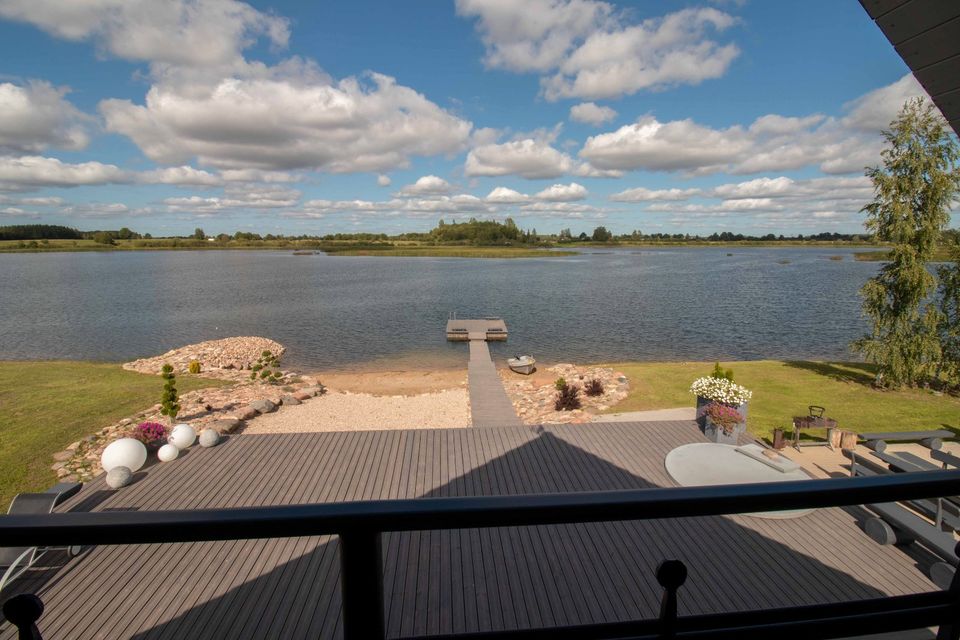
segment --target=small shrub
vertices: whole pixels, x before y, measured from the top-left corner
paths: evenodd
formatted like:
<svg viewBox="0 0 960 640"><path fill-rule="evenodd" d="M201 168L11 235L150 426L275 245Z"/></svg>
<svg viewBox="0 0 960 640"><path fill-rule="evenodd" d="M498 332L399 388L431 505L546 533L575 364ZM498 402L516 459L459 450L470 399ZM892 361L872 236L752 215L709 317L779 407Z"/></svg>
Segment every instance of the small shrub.
<svg viewBox="0 0 960 640"><path fill-rule="evenodd" d="M560 378L557 378L554 384L556 389L559 391L563 390L567 385L566 380L562 377L558 377Z"/></svg>
<svg viewBox="0 0 960 640"><path fill-rule="evenodd" d="M728 369L724 370L720 365L718 361L710 375L710 377L727 380L733 383L733 373L732 369Z"/></svg>
<svg viewBox="0 0 960 640"><path fill-rule="evenodd" d="M172 424L178 414L181 407L179 403L178 393L176 387L175 375L172 366L168 364L164 364L162 368L161 377L165 380L161 400L161 414L168 417Z"/></svg>
<svg viewBox="0 0 960 640"><path fill-rule="evenodd" d="M250 379L255 380L260 379L263 383L276 384L282 380L283 375L280 370L279 366L280 362L279 356L274 355L268 350L264 350L256 362L252 364L251 369Z"/></svg>
<svg viewBox="0 0 960 640"><path fill-rule="evenodd" d="M555 401L555 409L558 411L569 411L581 408L581 402L579 396L579 387L575 385L568 385L564 384L563 388L558 391Z"/></svg>
<svg viewBox="0 0 960 640"><path fill-rule="evenodd" d="M743 422L743 417L737 409L722 403L716 402L712 402L704 409L704 414L709 417L711 421L722 429L726 434L730 434L737 425Z"/></svg>
<svg viewBox="0 0 960 640"><path fill-rule="evenodd" d="M584 387L584 391L587 396L593 397L602 395L604 392L604 387L602 381L596 377L586 382Z"/></svg>
<svg viewBox="0 0 960 640"><path fill-rule="evenodd" d="M142 442L146 445L165 441L167 434L167 428L160 423L154 422L144 422L137 425L134 437Z"/></svg>
<svg viewBox="0 0 960 640"><path fill-rule="evenodd" d="M189 363L188 370L190 374L199 374L201 371L201 365L199 361L194 360Z"/></svg>

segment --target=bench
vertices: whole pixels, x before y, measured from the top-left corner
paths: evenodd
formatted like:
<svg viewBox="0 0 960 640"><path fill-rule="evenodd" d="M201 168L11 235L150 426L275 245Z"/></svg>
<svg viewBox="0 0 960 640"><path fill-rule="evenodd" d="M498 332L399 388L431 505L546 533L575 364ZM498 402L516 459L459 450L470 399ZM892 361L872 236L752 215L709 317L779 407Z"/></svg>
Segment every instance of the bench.
<svg viewBox="0 0 960 640"><path fill-rule="evenodd" d="M945 589L949 587L959 561L955 552L956 542L952 532L940 530L945 525L955 530L960 521L956 513L945 513L945 501L939 499L935 503L927 499L907 502L910 507L928 515L932 510L936 524L931 523L899 503L881 503L862 505L876 516L865 521L863 526L866 534L880 544L906 544L917 541L943 560L931 565L929 569L930 578L939 587ZM851 451L842 451L851 461L851 474L859 476L885 475L893 473L874 462L858 457Z"/></svg>
<svg viewBox="0 0 960 640"><path fill-rule="evenodd" d="M931 452L931 458L932 458L943 463L943 467L945 468L949 465L960 469L960 457L951 454L940 450L935 450Z"/></svg>
<svg viewBox="0 0 960 640"><path fill-rule="evenodd" d="M943 439L949 439L953 437L954 433L948 430L930 430L926 431L888 432L871 432L857 434L860 439L866 441L870 449L870 441L918 441L924 446L933 450L937 450L941 448Z"/></svg>

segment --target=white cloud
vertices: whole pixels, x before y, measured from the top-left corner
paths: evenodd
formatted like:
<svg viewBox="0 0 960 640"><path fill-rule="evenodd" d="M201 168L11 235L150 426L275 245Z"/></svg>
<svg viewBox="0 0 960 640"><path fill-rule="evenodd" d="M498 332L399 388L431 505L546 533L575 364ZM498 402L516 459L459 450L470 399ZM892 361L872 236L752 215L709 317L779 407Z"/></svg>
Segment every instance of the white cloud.
<svg viewBox="0 0 960 640"><path fill-rule="evenodd" d="M74 164L62 162L58 159L40 156L0 156L0 190L20 190L51 186L66 187L126 182L131 181L131 174L114 165L94 161Z"/></svg>
<svg viewBox="0 0 960 640"><path fill-rule="evenodd" d="M398 195L405 196L428 195L436 195L448 193L452 190L452 186L446 180L434 175L421 176L415 183L401 187Z"/></svg>
<svg viewBox="0 0 960 640"><path fill-rule="evenodd" d="M681 171L692 174L723 172L738 174L791 170L813 165L828 173L862 172L864 167L879 164L883 140L879 134L881 122L902 108L903 100L919 87L905 79L868 94L850 104L850 113L839 119L816 114L804 117L789 117L773 114L762 116L748 126L735 125L725 128L713 128L698 124L689 119L663 122L649 115L613 131L589 137L578 154L596 168L603 170L626 170Z"/></svg>
<svg viewBox="0 0 960 640"><path fill-rule="evenodd" d="M22 86L6 82L0 83L0 152L17 153L36 153L52 146L72 150L85 148L89 141L87 129L91 118L78 110L64 98L68 91L65 87L56 88L44 81L32 81Z"/></svg>
<svg viewBox="0 0 960 640"><path fill-rule="evenodd" d="M372 73L367 83L351 77L335 83L325 83L304 67L287 74L268 77L226 78L209 87L156 84L148 92L145 105L136 105L126 100L105 100L99 105L109 131L128 135L150 159L163 164L183 164L196 158L201 164L226 169L288 170L298 168L311 168L333 172L381 171L407 166L410 156L427 156L456 152L464 147L473 125L453 116L412 89L396 84L393 78Z"/></svg>
<svg viewBox="0 0 960 640"><path fill-rule="evenodd" d="M297 182L301 180L301 177L293 173L277 171L267 171L255 169L228 169L220 172L221 177L226 181L231 182L253 182L286 183Z"/></svg>
<svg viewBox="0 0 960 640"><path fill-rule="evenodd" d="M189 0L103 0L64 2L57 0L4 0L0 5L0 17L30 23L55 36L72 41L93 41L101 51L129 60L180 66L226 66L240 63L242 51L264 36L275 46L286 46L290 34L286 19L263 13L245 3L234 0L205 0L201 2Z"/></svg>
<svg viewBox="0 0 960 640"><path fill-rule="evenodd" d="M611 4L590 0L530 0L520 3L497 0L457 0L457 10L460 15L477 18L477 27L486 48L485 63L488 67L520 72L542 73L541 88L547 100L572 97L593 99L615 97L677 84L697 84L703 80L722 76L740 51L734 44L721 45L708 36L726 30L736 23L736 18L714 8L692 8L638 22L631 20L632 12L617 12Z"/></svg>
<svg viewBox="0 0 960 640"><path fill-rule="evenodd" d="M569 155L561 152L551 146L549 139L539 138L526 138L498 144L488 144L476 147L469 152L466 158L464 170L467 176L493 176L516 175L530 179L553 178L572 172L576 164Z"/></svg>
<svg viewBox="0 0 960 640"><path fill-rule="evenodd" d="M75 217L90 218L105 218L123 216L140 215L148 210L138 211L131 210L129 206L123 203L94 203L80 203L67 206L62 208L59 213Z"/></svg>
<svg viewBox="0 0 960 640"><path fill-rule="evenodd" d="M301 192L297 190L283 187L258 185L229 185L225 188L223 197L205 197L197 196L165 198L164 202L170 211L203 212L237 209L249 209L262 210L295 207L299 202Z"/></svg>
<svg viewBox="0 0 960 640"><path fill-rule="evenodd" d="M677 201L686 200L700 194L702 189L696 188L682 189L676 188L656 190L652 190L642 187L637 187L614 194L609 197L610 201L625 202Z"/></svg>
<svg viewBox="0 0 960 640"><path fill-rule="evenodd" d="M143 182L147 183L192 186L217 186L223 183L223 178L214 174L188 166L179 166L147 171L140 174L139 178Z"/></svg>
<svg viewBox="0 0 960 640"><path fill-rule="evenodd" d="M520 204L530 202L531 198L529 195L521 193L515 190L504 187L496 187L485 197L485 201L496 204Z"/></svg>
<svg viewBox="0 0 960 640"><path fill-rule="evenodd" d="M596 126L610 121L617 117L617 112L612 108L605 106L600 106L593 102L587 102L575 105L570 108L570 119L579 122L595 125Z"/></svg>
<svg viewBox="0 0 960 640"><path fill-rule="evenodd" d="M539 192L534 196L539 200L553 202L567 202L585 199L588 194L587 189L578 183L571 183L567 185L559 184L555 184Z"/></svg>
<svg viewBox="0 0 960 640"><path fill-rule="evenodd" d="M392 185L392 181L390 177L384 174L379 174L377 177L377 182L378 186L382 187L386 187Z"/></svg>

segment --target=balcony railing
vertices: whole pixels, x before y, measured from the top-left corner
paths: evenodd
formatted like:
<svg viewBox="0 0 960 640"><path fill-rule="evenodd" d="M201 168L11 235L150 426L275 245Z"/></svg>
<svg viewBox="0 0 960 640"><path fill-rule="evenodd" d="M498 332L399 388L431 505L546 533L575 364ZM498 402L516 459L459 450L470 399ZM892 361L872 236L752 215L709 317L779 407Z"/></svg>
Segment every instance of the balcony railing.
<svg viewBox="0 0 960 640"><path fill-rule="evenodd" d="M0 546L112 545L339 535L344 638L350 640L384 638L382 557L380 544L382 532L519 526L675 518L866 504L960 495L960 470L886 476L743 485L508 496L416 499L182 511L75 513L0 517ZM429 638L514 638L528 640L538 638L832 638L939 626L938 638L960 638L960 578L955 578L947 590L820 605L678 617L677 605L688 571L679 560L664 559L655 575L663 590L660 615L657 619L551 628L461 634ZM21 638L41 638L35 623L44 609L38 597L26 594L9 599L4 606L5 617L20 628Z"/></svg>

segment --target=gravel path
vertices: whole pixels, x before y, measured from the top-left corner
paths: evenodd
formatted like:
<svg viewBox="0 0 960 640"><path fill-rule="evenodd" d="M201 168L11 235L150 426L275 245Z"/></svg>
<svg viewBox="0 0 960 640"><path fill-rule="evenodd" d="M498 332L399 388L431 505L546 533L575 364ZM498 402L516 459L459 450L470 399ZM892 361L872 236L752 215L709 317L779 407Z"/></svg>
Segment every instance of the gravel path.
<svg viewBox="0 0 960 640"><path fill-rule="evenodd" d="M468 394L465 389L449 389L443 391L412 396L375 396L367 394L344 392L329 392L322 396L311 399L300 405L281 407L279 411L250 420L243 433L275 433L429 428L457 428L470 426L470 415Z"/></svg>

